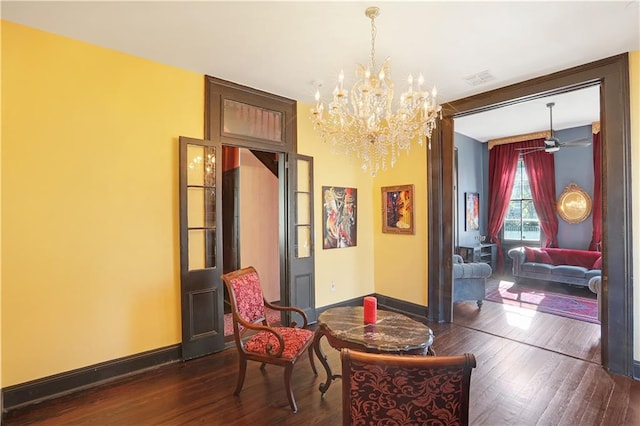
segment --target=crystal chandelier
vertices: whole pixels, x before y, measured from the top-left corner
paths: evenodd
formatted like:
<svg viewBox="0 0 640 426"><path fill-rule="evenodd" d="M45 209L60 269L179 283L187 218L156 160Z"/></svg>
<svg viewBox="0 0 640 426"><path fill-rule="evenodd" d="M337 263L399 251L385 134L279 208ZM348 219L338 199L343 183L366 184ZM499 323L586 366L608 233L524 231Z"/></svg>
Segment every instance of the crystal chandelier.
<svg viewBox="0 0 640 426"><path fill-rule="evenodd" d="M393 167L401 150L409 152L412 140L417 138L421 146L424 136L430 140L432 132L436 125L436 117L441 114L441 107L436 102L436 88L430 93L422 88L424 81L421 73L415 83L412 74L408 78L408 90L401 95L397 110L393 112L393 82L390 76L390 67L388 57L380 68L376 70L375 57L375 42L376 32L375 19L379 14L379 7L368 7L364 14L371 19L371 42L370 63L368 67L359 65L356 71L357 81L348 92L344 87L344 72L340 72L337 85L333 92L333 99L325 113L318 88L315 95L316 105L311 111L314 127L325 141L332 143L333 153L345 153L351 157L357 158L362 169L369 172L374 176L380 169L386 170L388 162Z"/></svg>

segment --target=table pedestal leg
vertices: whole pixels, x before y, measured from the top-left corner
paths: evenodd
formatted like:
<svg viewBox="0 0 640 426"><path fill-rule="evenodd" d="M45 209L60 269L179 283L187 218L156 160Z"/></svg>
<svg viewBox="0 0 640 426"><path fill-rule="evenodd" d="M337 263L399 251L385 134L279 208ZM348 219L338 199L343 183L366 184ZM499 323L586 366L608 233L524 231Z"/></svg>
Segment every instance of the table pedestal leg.
<svg viewBox="0 0 640 426"><path fill-rule="evenodd" d="M331 384L334 379L341 378L341 375L333 375L325 353L322 350L320 343L320 339L325 335L323 330L320 327L316 332L314 338L313 346L316 354L321 363L324 367L327 375L327 380L319 385L319 389L323 398Z"/></svg>

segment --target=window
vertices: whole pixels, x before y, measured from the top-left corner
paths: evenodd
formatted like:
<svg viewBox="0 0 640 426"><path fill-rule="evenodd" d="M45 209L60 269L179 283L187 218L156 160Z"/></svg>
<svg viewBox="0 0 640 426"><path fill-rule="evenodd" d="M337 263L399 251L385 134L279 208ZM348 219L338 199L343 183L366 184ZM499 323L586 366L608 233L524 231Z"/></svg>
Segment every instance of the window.
<svg viewBox="0 0 640 426"><path fill-rule="evenodd" d="M505 240L528 241L540 241L540 229L539 220L536 212L534 206L527 174L523 159L519 158L511 197L503 228L503 237Z"/></svg>

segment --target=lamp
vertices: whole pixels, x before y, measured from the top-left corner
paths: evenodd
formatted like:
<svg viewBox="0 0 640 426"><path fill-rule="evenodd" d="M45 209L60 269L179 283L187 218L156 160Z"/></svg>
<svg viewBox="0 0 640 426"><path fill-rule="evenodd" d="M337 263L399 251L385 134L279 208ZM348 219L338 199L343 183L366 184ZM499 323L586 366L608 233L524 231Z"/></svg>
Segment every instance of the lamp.
<svg viewBox="0 0 640 426"><path fill-rule="evenodd" d="M415 83L412 74L408 78L408 90L401 95L397 110L393 111L393 82L390 77L390 66L388 57L380 68L376 70L375 57L375 42L376 32L375 19L379 14L379 7L368 7L364 14L371 19L371 44L370 63L368 67L359 65L356 71L357 81L348 92L344 87L344 72L340 72L337 85L333 92L333 99L325 113L318 87L315 94L316 106L311 110L314 127L325 141L332 143L334 153L344 153L359 160L361 168L375 176L380 169L387 170L387 160L392 168L401 150L409 152L412 140L417 138L421 146L423 137L430 139L439 114L441 119L441 108L436 102L436 91L435 86L431 93L423 89L424 79L421 73Z"/></svg>

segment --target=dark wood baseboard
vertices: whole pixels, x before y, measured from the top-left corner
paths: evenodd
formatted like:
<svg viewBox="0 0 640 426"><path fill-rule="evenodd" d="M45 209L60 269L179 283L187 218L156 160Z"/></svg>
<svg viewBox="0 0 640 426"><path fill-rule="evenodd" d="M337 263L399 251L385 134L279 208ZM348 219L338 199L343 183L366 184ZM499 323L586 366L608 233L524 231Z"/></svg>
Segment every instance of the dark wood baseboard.
<svg viewBox="0 0 640 426"><path fill-rule="evenodd" d="M640 361L636 360L634 360L633 363L633 378L640 381Z"/></svg>
<svg viewBox="0 0 640 426"><path fill-rule="evenodd" d="M340 302L337 303L316 308L316 318L323 312L329 309L337 307L352 306L357 306L362 305L364 296L358 297Z"/></svg>
<svg viewBox="0 0 640 426"><path fill-rule="evenodd" d="M428 315L428 307L398 299L391 297L378 294L374 294L378 301L378 306L382 306L402 313L409 314L420 317L426 319Z"/></svg>
<svg viewBox="0 0 640 426"><path fill-rule="evenodd" d="M7 387L2 389L2 412L38 402L48 399L99 385L114 379L137 373L165 364L181 360L181 348L180 344L169 346L113 360L23 383Z"/></svg>
<svg viewBox="0 0 640 426"><path fill-rule="evenodd" d="M419 317L422 319L427 319L428 307L387 296L375 293L369 295L377 298L377 302L379 307ZM316 309L317 316L328 309L336 307L351 306L362 306L364 296L343 301L338 303L317 308Z"/></svg>
<svg viewBox="0 0 640 426"><path fill-rule="evenodd" d="M0 397L0 408L2 413L17 408L102 384L106 382L165 364L181 360L181 346L177 344L134 355L35 380L3 388ZM427 317L427 307L386 296L374 293L380 307L413 315L423 318ZM335 303L315 309L318 315L326 310L334 307L362 305L364 296ZM640 373L640 364L635 367Z"/></svg>

